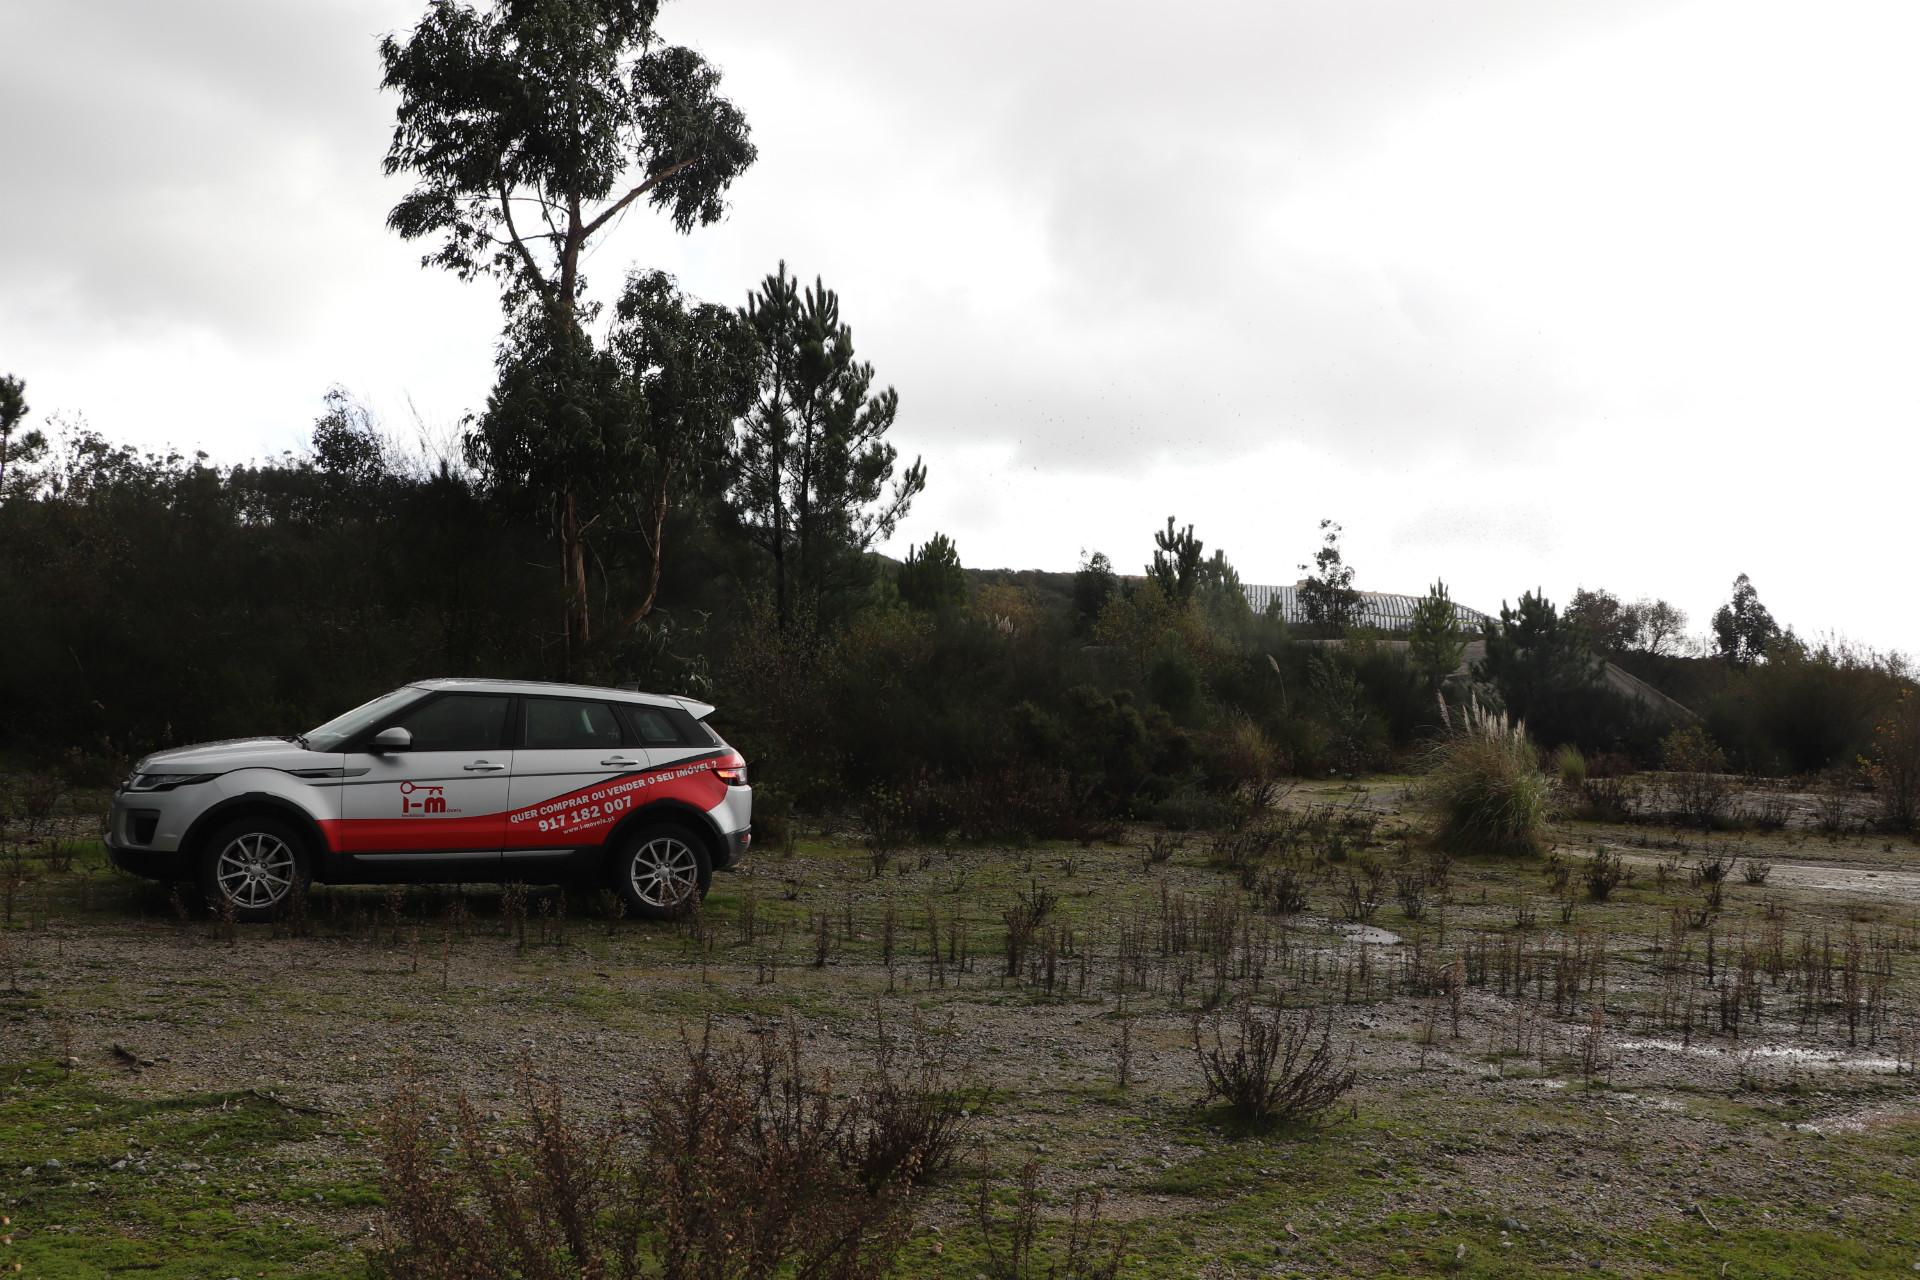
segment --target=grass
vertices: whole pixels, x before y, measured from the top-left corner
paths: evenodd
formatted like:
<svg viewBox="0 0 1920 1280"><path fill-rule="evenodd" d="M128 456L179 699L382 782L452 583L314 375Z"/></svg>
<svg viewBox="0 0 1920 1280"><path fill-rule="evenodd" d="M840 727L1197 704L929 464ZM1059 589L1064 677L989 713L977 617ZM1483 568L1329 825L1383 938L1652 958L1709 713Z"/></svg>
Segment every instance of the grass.
<svg viewBox="0 0 1920 1280"><path fill-rule="evenodd" d="M361 1220L378 1200L369 1181L322 1161L312 1148L321 1129L320 1119L258 1094L205 1092L134 1098L49 1062L27 1062L0 1069L0 1148L7 1163L9 1242L0 1246L0 1267L18 1263L24 1275L93 1276L132 1272L158 1277L359 1275L362 1269L335 1230L312 1221L322 1211Z"/></svg>

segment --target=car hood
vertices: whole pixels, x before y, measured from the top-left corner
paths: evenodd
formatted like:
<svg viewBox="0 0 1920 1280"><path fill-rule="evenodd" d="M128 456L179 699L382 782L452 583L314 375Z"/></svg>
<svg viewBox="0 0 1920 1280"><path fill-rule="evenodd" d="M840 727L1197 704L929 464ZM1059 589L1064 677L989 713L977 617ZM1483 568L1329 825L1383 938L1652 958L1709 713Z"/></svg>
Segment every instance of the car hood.
<svg viewBox="0 0 1920 1280"><path fill-rule="evenodd" d="M295 743L278 738L262 737L199 744L155 753L142 759L136 768L137 772L198 773L221 773L243 768L306 769L325 767L330 760L337 762L338 757L306 750Z"/></svg>

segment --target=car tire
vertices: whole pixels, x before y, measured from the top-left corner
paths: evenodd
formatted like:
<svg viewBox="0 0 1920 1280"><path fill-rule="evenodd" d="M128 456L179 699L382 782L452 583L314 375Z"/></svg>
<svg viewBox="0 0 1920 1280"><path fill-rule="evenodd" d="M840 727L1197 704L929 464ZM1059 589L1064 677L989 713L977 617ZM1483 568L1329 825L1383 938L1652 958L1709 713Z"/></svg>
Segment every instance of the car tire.
<svg viewBox="0 0 1920 1280"><path fill-rule="evenodd" d="M649 920L674 920L694 910L710 888L712 872L710 856L703 841L689 829L673 822L648 823L625 835L615 847L610 868L616 891L620 893L630 914Z"/></svg>
<svg viewBox="0 0 1920 1280"><path fill-rule="evenodd" d="M196 882L205 903L218 916L230 911L237 922L258 922L276 919L297 894L305 894L310 886L311 871L303 837L286 820L264 815L240 817L222 824L204 840L195 864Z"/></svg>

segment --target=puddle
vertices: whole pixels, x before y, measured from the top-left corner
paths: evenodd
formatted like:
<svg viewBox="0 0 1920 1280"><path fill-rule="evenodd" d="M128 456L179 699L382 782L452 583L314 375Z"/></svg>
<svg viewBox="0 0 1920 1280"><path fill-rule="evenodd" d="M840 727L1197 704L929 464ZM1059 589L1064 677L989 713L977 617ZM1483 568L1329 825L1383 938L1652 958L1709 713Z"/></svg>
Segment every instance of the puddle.
<svg viewBox="0 0 1920 1280"><path fill-rule="evenodd" d="M1349 941L1380 945L1396 945L1402 942L1400 935L1386 929L1366 924L1342 922L1336 925L1337 930Z"/></svg>
<svg viewBox="0 0 1920 1280"><path fill-rule="evenodd" d="M1659 1039L1614 1041L1612 1047L1617 1053L1647 1050L1729 1061L1744 1059L1783 1063L1790 1066L1897 1075L1905 1065L1895 1058L1876 1056L1848 1056L1838 1051L1780 1046L1754 1046L1729 1049L1708 1045L1686 1045L1678 1041Z"/></svg>

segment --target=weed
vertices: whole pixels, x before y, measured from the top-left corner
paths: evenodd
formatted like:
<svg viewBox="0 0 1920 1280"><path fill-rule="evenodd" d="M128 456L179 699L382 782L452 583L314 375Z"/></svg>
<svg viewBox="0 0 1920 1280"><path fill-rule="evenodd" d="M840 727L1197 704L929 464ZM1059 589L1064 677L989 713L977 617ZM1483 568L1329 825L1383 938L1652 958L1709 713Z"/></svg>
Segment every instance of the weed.
<svg viewBox="0 0 1920 1280"><path fill-rule="evenodd" d="M987 1274L995 1280L1113 1280L1124 1262L1126 1237L1123 1231L1108 1236L1102 1229L1101 1216L1103 1200L1099 1192L1077 1191L1073 1201L1064 1249L1058 1260L1048 1260L1040 1246L1040 1217L1039 1164L1031 1160L1022 1167L1014 1194L1011 1215L1003 1224L993 1210L990 1182L982 1178L976 1197L976 1217L986 1254Z"/></svg>
<svg viewBox="0 0 1920 1280"><path fill-rule="evenodd" d="M1620 855L1604 848L1595 850L1583 866L1582 878L1590 898L1598 902L1606 901L1616 887L1623 883L1627 874L1624 862Z"/></svg>
<svg viewBox="0 0 1920 1280"><path fill-rule="evenodd" d="M1214 1022L1211 1047L1203 1041L1199 1018L1193 1024L1193 1044L1203 1077L1204 1101L1224 1101L1233 1122L1244 1131L1258 1131L1284 1125L1313 1125L1322 1121L1357 1081L1351 1045L1343 1056L1335 1050L1330 1025L1311 1010L1293 1013L1277 1010L1265 1018L1247 1007L1240 1014L1232 1047L1223 1040L1218 1017Z"/></svg>

